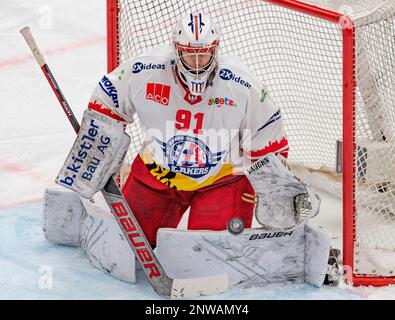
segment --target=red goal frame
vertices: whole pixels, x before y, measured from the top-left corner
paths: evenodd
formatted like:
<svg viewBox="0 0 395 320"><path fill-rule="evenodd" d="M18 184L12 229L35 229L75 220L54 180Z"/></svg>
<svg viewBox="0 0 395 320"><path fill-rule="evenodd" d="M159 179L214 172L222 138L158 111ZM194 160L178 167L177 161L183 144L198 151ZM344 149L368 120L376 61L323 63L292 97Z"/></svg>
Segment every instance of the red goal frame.
<svg viewBox="0 0 395 320"><path fill-rule="evenodd" d="M342 31L343 43L343 149L342 153L343 161L343 266L347 281L354 286L366 285L381 286L395 284L395 277L361 276L354 274L354 254L355 228L355 214L356 210L355 201L355 184L354 180L355 172L355 157L356 153L355 132L355 112L356 98L355 93L356 87L355 72L355 28L350 18L340 13L327 10L295 0L262 0L262 1L287 8L301 13L319 18L334 24L338 24ZM118 0L107 0L107 68L109 73L119 65L119 56L118 15L119 11Z"/></svg>

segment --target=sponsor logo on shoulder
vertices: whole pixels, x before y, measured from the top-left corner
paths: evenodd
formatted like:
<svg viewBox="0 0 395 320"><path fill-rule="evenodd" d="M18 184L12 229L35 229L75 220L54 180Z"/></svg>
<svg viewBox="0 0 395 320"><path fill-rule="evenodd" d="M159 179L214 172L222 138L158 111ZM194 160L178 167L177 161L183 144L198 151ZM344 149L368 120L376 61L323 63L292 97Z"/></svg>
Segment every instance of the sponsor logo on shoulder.
<svg viewBox="0 0 395 320"><path fill-rule="evenodd" d="M291 236L293 233L293 231L289 231L291 232L270 232L258 234L252 234L249 239L250 240L258 240L274 238L284 237Z"/></svg>
<svg viewBox="0 0 395 320"><path fill-rule="evenodd" d="M119 106L118 96L116 88L114 86L110 80L105 76L103 76L103 77L99 83L99 84L101 88L112 100L116 108L120 107Z"/></svg>
<svg viewBox="0 0 395 320"><path fill-rule="evenodd" d="M231 80L236 82L248 88L249 89L251 88L251 84L250 84L246 81L240 78L242 77L233 73L231 70L227 69L224 68L219 71L219 77L224 80Z"/></svg>
<svg viewBox="0 0 395 320"><path fill-rule="evenodd" d="M268 92L264 89L261 90L261 95L260 102L263 103L266 101L267 93Z"/></svg>
<svg viewBox="0 0 395 320"><path fill-rule="evenodd" d="M164 70L165 68L165 64L155 64L153 63L145 64L141 62L137 62L133 64L132 69L132 73L138 73L145 70L151 70L160 69Z"/></svg>
<svg viewBox="0 0 395 320"><path fill-rule="evenodd" d="M168 106L169 102L170 92L170 86L165 85L157 83L147 83L146 92L146 99L149 100L159 103L163 105Z"/></svg>

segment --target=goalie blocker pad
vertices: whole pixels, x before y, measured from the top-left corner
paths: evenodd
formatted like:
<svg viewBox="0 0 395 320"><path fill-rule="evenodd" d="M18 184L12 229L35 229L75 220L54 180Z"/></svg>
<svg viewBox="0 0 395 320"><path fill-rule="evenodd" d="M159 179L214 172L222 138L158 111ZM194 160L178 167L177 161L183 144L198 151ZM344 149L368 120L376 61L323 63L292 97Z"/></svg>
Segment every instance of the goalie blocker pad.
<svg viewBox="0 0 395 320"><path fill-rule="evenodd" d="M130 138L124 131L124 127L123 123L93 110L87 109L84 113L80 129L78 135L70 152L56 179L56 183L77 192L82 196L89 199L97 192L101 190L112 175L118 171L130 143Z"/></svg>
<svg viewBox="0 0 395 320"><path fill-rule="evenodd" d="M225 271L228 276L230 287L247 288L277 282L298 281L305 282L318 287L322 285L327 271L331 236L326 230L308 223L292 231L271 231L260 228L256 229L245 229L243 233L236 236L226 231L188 231L173 229L160 229L158 233L156 254L169 276L176 278L186 278L216 275ZM96 194L92 200L84 199L75 193L64 189L47 189L44 196L44 232L47 240L66 245L80 245L93 266L121 280L135 283L135 257L100 193Z"/></svg>

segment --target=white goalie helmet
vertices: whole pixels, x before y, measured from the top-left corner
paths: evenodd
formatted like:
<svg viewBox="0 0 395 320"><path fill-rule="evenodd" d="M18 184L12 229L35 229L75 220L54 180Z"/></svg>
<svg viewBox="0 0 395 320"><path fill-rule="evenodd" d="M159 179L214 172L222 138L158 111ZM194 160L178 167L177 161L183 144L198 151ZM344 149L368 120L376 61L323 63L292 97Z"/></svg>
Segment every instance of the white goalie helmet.
<svg viewBox="0 0 395 320"><path fill-rule="evenodd" d="M203 13L191 13L183 15L175 27L172 36L172 40L176 56L176 61L178 72L182 81L187 85L189 90L192 95L199 96L203 94L210 76L217 66L217 54L219 42L219 33L217 28L209 16Z"/></svg>

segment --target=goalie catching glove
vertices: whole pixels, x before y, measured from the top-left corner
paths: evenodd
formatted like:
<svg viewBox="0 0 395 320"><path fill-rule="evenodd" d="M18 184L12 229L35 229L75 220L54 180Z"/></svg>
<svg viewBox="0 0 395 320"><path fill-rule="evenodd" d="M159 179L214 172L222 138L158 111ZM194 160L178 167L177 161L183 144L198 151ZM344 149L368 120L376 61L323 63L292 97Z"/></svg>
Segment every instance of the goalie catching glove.
<svg viewBox="0 0 395 320"><path fill-rule="evenodd" d="M94 194L102 189L108 181L112 175L118 171L130 143L130 138L124 131L123 123L93 110L87 109L84 113L80 129L78 135L70 152L56 179L56 183L77 192L82 196L86 198L92 198Z"/></svg>
<svg viewBox="0 0 395 320"><path fill-rule="evenodd" d="M246 201L255 203L255 216L257 220L264 228L272 230L292 230L311 218L317 215L320 207L320 198L312 192L311 188L294 175L281 161L276 155L270 153L256 162L244 171L251 184L254 189L256 196L244 193L242 199Z"/></svg>

